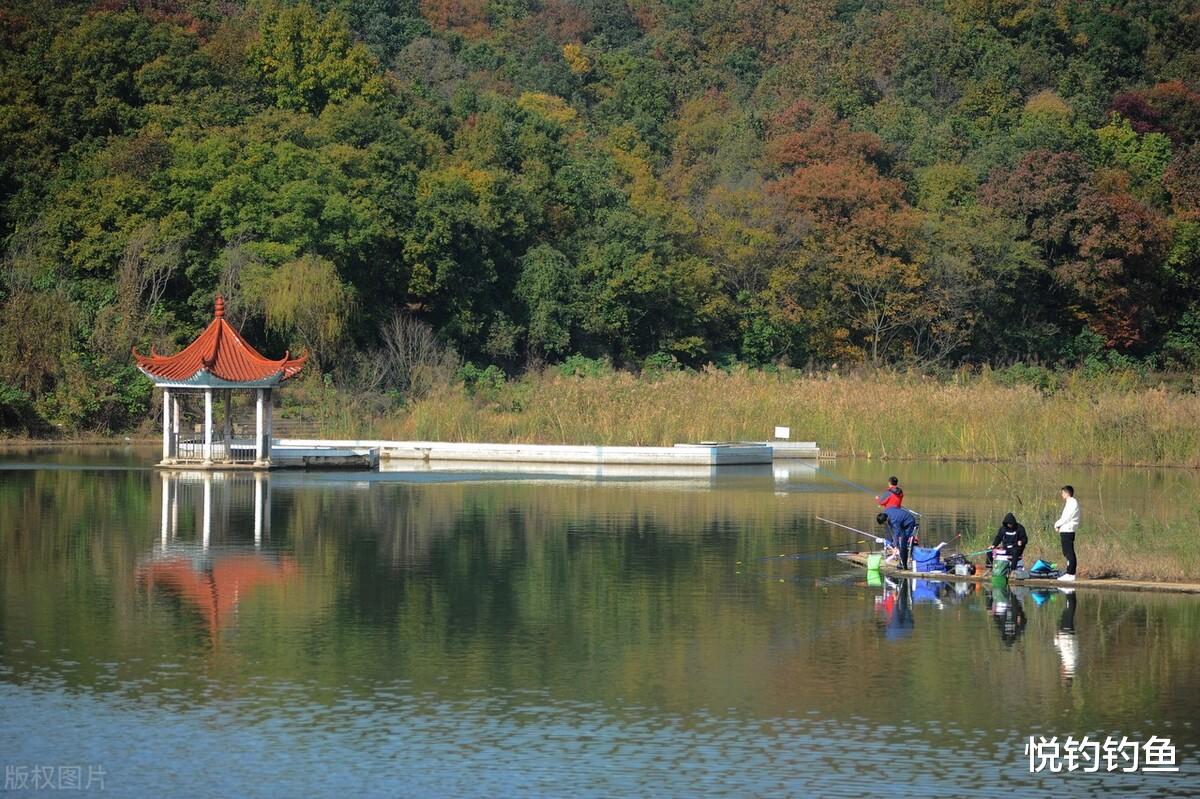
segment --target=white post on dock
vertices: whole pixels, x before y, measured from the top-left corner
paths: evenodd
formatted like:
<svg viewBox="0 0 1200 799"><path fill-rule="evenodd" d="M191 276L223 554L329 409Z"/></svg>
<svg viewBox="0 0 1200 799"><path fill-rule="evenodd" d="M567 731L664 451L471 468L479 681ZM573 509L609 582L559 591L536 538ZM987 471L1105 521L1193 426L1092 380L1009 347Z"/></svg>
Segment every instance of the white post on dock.
<svg viewBox="0 0 1200 799"><path fill-rule="evenodd" d="M172 429L171 458L178 458L179 454L179 436L182 429L181 420L181 413L182 397L177 394L177 392L172 392L172 412L173 420Z"/></svg>
<svg viewBox="0 0 1200 799"><path fill-rule="evenodd" d="M213 429L213 393L211 388L205 388L205 410L204 433L203 457L204 463L210 463L212 459Z"/></svg>
<svg viewBox="0 0 1200 799"><path fill-rule="evenodd" d="M172 424L172 392L168 389L164 389L163 394L163 439L162 443L163 447L162 458L163 463L169 461L171 454Z"/></svg>

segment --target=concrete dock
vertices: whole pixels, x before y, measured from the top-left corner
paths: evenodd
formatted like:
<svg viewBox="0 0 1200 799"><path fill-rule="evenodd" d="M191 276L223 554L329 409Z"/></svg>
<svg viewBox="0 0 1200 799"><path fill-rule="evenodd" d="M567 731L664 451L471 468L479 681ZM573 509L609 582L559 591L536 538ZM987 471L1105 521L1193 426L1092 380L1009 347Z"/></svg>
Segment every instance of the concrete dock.
<svg viewBox="0 0 1200 799"><path fill-rule="evenodd" d="M340 469L373 470L379 468L380 458L380 450L376 447L343 446L336 442L296 444L285 439L273 442L271 452L272 467L277 468Z"/></svg>
<svg viewBox="0 0 1200 799"><path fill-rule="evenodd" d="M515 463L553 463L607 465L650 465L711 466L769 464L774 459L773 448L766 444L724 444L718 443L680 444L670 447L587 446L369 440L279 439L273 445L272 458L293 461L309 458L312 466L317 466L317 460L324 460L323 453L341 453L344 457L375 458L379 461L461 461ZM327 460L323 466L334 465Z"/></svg>
<svg viewBox="0 0 1200 799"><path fill-rule="evenodd" d="M264 466L256 461L252 442L231 439L213 444L214 458L210 461L196 457L159 463L160 468L189 471L230 471L270 469L307 469L377 471L382 463L458 464L467 463L572 465L586 467L679 467L684 469L763 465L781 461L817 460L822 454L815 442L704 442L667 447L554 445L378 440L341 440L281 438L271 440L269 464Z"/></svg>

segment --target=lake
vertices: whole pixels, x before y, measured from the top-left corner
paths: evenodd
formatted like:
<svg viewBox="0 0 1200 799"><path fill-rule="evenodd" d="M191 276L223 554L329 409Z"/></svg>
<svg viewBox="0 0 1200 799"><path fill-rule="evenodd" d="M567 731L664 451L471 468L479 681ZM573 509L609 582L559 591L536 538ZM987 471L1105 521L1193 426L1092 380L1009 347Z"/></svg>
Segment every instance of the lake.
<svg viewBox="0 0 1200 799"><path fill-rule="evenodd" d="M1196 795L1200 762L1200 597L940 586L921 581L875 585L831 556L856 538L817 520L819 515L861 528L872 525L873 501L856 483L878 489L897 472L930 540L994 525L1017 502L1033 536L1045 541L1059 483L1080 485L1097 547L1125 518L1194 519L1200 476L1190 471L851 463L647 472L547 466L521 473L478 464L431 472L414 464L379 473L169 474L152 470L153 449L92 447L0 451L0 754L13 795L63 792L65 778L117 796L521 796L978 795L1045 794ZM1171 739L1178 772L1029 772L1028 737Z"/></svg>

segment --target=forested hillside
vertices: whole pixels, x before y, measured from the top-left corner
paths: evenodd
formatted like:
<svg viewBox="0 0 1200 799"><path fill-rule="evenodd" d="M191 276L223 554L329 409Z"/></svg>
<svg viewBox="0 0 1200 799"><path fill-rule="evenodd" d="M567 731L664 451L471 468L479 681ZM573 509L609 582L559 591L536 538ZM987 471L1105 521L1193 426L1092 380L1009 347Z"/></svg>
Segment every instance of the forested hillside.
<svg viewBox="0 0 1200 799"><path fill-rule="evenodd" d="M652 364L1077 364L1088 358L1180 370L1200 363L1200 3L1079 0L818 0L314 0L304 3L222 0L102 0L96 3L7 0L0 12L0 224L5 260L0 293L0 409L64 428L124 428L143 421L152 393L130 360L131 346L172 351L209 321L214 293L224 293L230 318L269 354L307 350L330 383L355 390L404 391L377 354L421 322L465 361L515 372L578 354L632 367Z"/></svg>

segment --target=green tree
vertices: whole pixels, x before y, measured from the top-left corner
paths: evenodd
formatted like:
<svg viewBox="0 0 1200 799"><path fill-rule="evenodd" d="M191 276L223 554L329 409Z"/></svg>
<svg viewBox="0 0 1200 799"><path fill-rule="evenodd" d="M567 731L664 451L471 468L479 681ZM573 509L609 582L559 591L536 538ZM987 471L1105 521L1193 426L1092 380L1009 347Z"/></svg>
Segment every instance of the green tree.
<svg viewBox="0 0 1200 799"><path fill-rule="evenodd" d="M381 97L385 90L378 74L378 62L364 46L354 42L345 16L336 11L321 16L310 6L283 7L272 4L262 13L259 30L259 40L250 53L267 90L278 107L317 114L331 101L343 101L360 94L370 97Z"/></svg>
<svg viewBox="0 0 1200 799"><path fill-rule="evenodd" d="M308 255L286 263L262 276L258 282L252 283L251 296L262 305L267 324L270 328L299 343L311 354L318 368L327 364L326 360L342 338L354 300L352 291L342 282L333 263L315 256Z"/></svg>
<svg viewBox="0 0 1200 799"><path fill-rule="evenodd" d="M580 288L578 276L567 257L549 245L543 244L530 249L521 259L521 274L516 287L516 295L524 306L527 327L528 347L530 354L536 357L562 358L571 351L572 334L583 312L579 302Z"/></svg>

